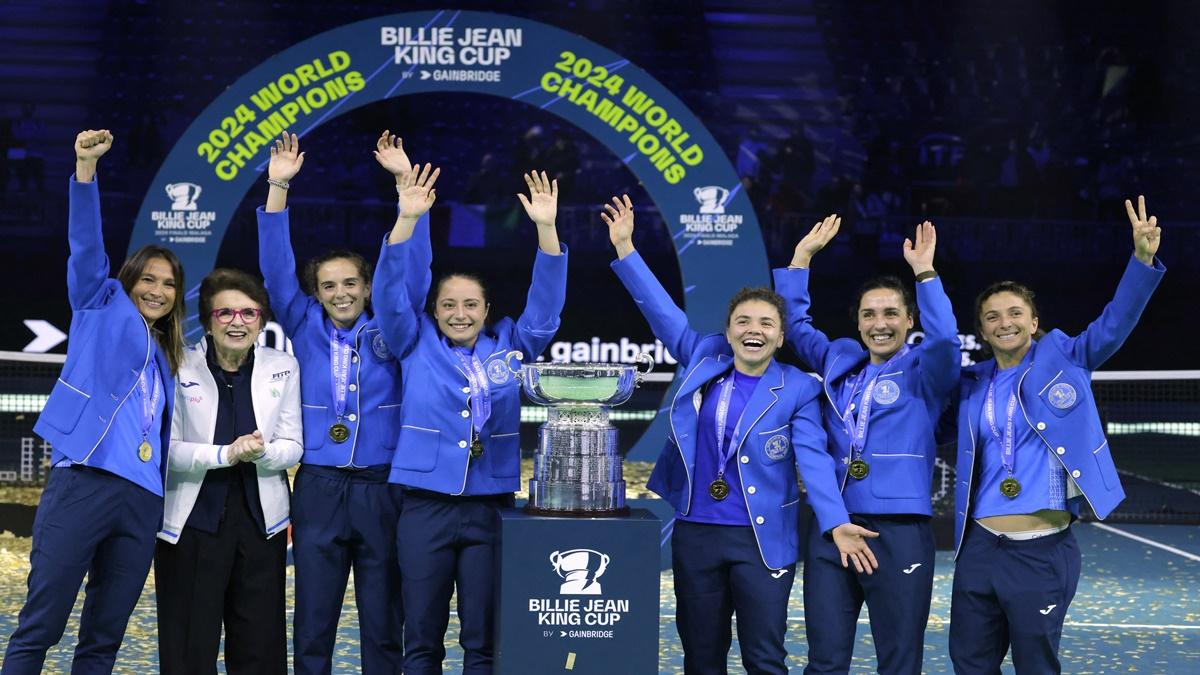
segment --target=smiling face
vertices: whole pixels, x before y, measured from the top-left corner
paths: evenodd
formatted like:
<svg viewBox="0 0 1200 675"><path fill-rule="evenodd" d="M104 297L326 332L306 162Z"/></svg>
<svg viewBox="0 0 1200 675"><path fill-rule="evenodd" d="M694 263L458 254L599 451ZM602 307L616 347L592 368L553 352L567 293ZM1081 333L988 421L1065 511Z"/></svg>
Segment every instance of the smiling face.
<svg viewBox="0 0 1200 675"><path fill-rule="evenodd" d="M443 280L439 286L434 308L435 316L440 330L454 345L473 348L478 336L484 325L488 312L488 308L483 289L477 281L463 277L451 276Z"/></svg>
<svg viewBox="0 0 1200 675"><path fill-rule="evenodd" d="M160 257L148 258L140 276L129 291L129 297L147 322L151 324L170 313L174 305L176 297L176 280L171 266L168 261Z"/></svg>
<svg viewBox="0 0 1200 675"><path fill-rule="evenodd" d="M862 296L856 313L860 337L870 354L871 363L883 364L904 346L908 331L914 326L913 318L908 312L901 293L891 288L876 288L865 292Z"/></svg>
<svg viewBox="0 0 1200 675"><path fill-rule="evenodd" d="M229 289L218 292L212 298L212 312L226 314L223 310L237 310L228 323L222 323L222 318L213 315L209 323L209 330L217 350L227 356L230 362L239 363L256 342L263 325L262 307L241 291ZM248 309L256 310L257 316L252 320L248 320L240 313Z"/></svg>
<svg viewBox="0 0 1200 675"><path fill-rule="evenodd" d="M1030 346L1032 337L1037 332L1038 320L1032 308L1025 299L1012 292L1005 291L993 294L985 299L980 306L979 320L981 336L989 345L999 360L1011 363L1020 361Z"/></svg>
<svg viewBox="0 0 1200 675"><path fill-rule="evenodd" d="M335 258L322 263L316 271L316 288L317 298L334 324L340 328L351 328L365 310L366 304L371 294L371 287L369 282L363 278L358 266L351 260L344 258Z"/></svg>
<svg viewBox="0 0 1200 675"><path fill-rule="evenodd" d="M784 338L781 325L781 319L778 309L770 303L762 300L753 299L739 303L730 315L726 331L726 337L733 350L735 366L740 372L753 375L760 375L769 364L775 352L782 346Z"/></svg>

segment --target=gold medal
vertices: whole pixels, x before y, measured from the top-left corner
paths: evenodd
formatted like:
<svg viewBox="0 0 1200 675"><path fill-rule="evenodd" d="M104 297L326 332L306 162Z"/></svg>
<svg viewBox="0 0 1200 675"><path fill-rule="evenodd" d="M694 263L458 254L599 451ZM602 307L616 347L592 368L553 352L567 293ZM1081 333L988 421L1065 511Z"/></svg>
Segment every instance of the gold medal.
<svg viewBox="0 0 1200 675"><path fill-rule="evenodd" d="M727 481L725 481L723 477L719 477L709 484L709 493L712 498L717 501L721 501L727 498L730 492L730 487Z"/></svg>
<svg viewBox="0 0 1200 675"><path fill-rule="evenodd" d="M484 448L482 442L477 438L471 442L470 449L470 459L478 459L483 454Z"/></svg>
<svg viewBox="0 0 1200 675"><path fill-rule="evenodd" d="M867 462L861 459L858 459L851 462L849 466L848 472L850 476L858 480L865 478L869 472L869 466Z"/></svg>
<svg viewBox="0 0 1200 675"><path fill-rule="evenodd" d="M339 422L331 426L329 430L329 437L336 443L342 443L349 439L350 433L349 428L345 425Z"/></svg>
<svg viewBox="0 0 1200 675"><path fill-rule="evenodd" d="M143 462L148 462L152 457L153 449L150 443L144 439L138 447L138 457Z"/></svg>
<svg viewBox="0 0 1200 675"><path fill-rule="evenodd" d="M1019 494L1021 490L1021 486L1019 482L1010 476L1000 483L999 490L1002 495L1010 499L1016 498Z"/></svg>

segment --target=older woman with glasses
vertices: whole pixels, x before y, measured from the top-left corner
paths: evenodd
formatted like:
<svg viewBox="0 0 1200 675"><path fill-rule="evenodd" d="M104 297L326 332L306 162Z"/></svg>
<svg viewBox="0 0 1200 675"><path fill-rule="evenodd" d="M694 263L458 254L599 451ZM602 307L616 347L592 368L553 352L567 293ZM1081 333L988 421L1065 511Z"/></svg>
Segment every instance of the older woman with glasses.
<svg viewBox="0 0 1200 675"><path fill-rule="evenodd" d="M290 497L286 469L298 463L303 452L298 361L284 352L254 345L269 314L269 297L259 280L239 270L217 269L204 279L200 287L199 312L207 336L185 353L176 394L166 485L164 525L159 534L155 563L161 673L185 673L215 665L224 625L225 665L229 672L286 673L285 578Z"/></svg>

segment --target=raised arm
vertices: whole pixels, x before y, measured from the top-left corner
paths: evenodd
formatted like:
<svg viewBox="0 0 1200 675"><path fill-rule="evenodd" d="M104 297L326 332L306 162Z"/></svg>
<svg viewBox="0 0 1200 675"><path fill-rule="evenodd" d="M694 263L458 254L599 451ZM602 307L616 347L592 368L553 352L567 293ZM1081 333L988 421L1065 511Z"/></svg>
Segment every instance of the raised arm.
<svg viewBox="0 0 1200 675"><path fill-rule="evenodd" d="M689 326L685 312L677 306L634 248L632 241L634 226L634 209L628 194L621 198L613 197L611 204L605 204L600 217L608 225L610 239L619 257L610 265L630 293L655 335L678 361L682 367L686 367L701 336Z"/></svg>
<svg viewBox="0 0 1200 675"><path fill-rule="evenodd" d="M1161 238L1161 230L1154 215L1147 216L1144 196L1139 196L1136 212L1131 201L1125 203L1132 230L1134 252L1120 281L1113 300L1108 303L1099 317L1078 335L1067 340L1063 348L1075 362L1093 371L1117 351L1132 331L1166 269L1156 257Z"/></svg>
<svg viewBox="0 0 1200 675"><path fill-rule="evenodd" d="M798 242L788 269L776 269L773 273L775 289L784 299L787 305L788 322L786 338L808 366L822 372L830 341L824 333L813 327L809 309L811 303L808 289L809 273L812 257L826 246L838 232L842 220L835 213L814 225L807 235Z"/></svg>
<svg viewBox="0 0 1200 675"><path fill-rule="evenodd" d="M920 346L920 375L923 386L940 397L948 396L956 387L959 380L961 365L957 327L951 304L933 264L936 246L936 229L929 220L917 225L913 239L906 238L903 245L903 255L913 271L916 282L916 298L920 313L924 339Z"/></svg>
<svg viewBox="0 0 1200 675"><path fill-rule="evenodd" d="M558 192L557 181L550 181L545 173L530 172L524 176L531 195L518 194L520 201L536 227L539 243L526 305L516 323L517 333L517 347L531 359L542 352L552 339L560 324L560 317L565 300L567 276L567 250L559 242L556 230L556 219Z"/></svg>
<svg viewBox="0 0 1200 675"><path fill-rule="evenodd" d="M390 244L384 241L372 283L375 314L389 349L399 357L405 357L415 346L419 336L421 308L415 305L409 295L406 279L414 256L408 249L416 243L411 239L396 244Z"/></svg>
<svg viewBox="0 0 1200 675"><path fill-rule="evenodd" d="M290 182L298 173L304 162L304 154L300 150L297 136L284 131L271 147L268 168L269 189L266 204L256 211L259 239L259 263L266 287L270 294L272 307L285 331L289 336L296 332L305 319L309 304L313 301L304 294L295 273L296 261L290 238L289 213L286 204Z"/></svg>
<svg viewBox="0 0 1200 675"><path fill-rule="evenodd" d="M110 271L109 262L104 249L98 190L95 180L98 160L112 147L113 135L107 130L87 130L79 133L75 141L76 169L69 193L69 223L68 297L71 309L84 309L104 303L103 285Z"/></svg>
<svg viewBox="0 0 1200 675"><path fill-rule="evenodd" d="M377 140L374 156L378 163L394 177L397 195L397 218L388 237L389 243L396 243L403 239L412 238L415 244L405 248L412 259L406 263L407 274L406 281L409 298L418 313L422 311L432 280L432 257L429 212L436 194L432 187L440 171L435 171L426 190L421 190L417 184L421 167L413 167L403 147L403 140L386 129ZM427 200L423 210L419 207ZM406 188L409 192L407 199L405 195Z"/></svg>

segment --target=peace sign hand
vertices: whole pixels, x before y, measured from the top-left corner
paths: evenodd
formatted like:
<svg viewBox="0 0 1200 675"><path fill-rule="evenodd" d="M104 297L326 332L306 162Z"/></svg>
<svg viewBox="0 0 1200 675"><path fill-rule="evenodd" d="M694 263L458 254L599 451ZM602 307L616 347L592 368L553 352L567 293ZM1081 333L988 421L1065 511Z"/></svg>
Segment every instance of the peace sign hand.
<svg viewBox="0 0 1200 675"><path fill-rule="evenodd" d="M1147 216L1144 196L1138 195L1138 207L1136 213L1130 200L1125 200L1125 206L1131 225L1136 258L1141 262L1152 267L1154 259L1159 247L1161 238L1161 228L1158 226L1156 216Z"/></svg>

